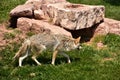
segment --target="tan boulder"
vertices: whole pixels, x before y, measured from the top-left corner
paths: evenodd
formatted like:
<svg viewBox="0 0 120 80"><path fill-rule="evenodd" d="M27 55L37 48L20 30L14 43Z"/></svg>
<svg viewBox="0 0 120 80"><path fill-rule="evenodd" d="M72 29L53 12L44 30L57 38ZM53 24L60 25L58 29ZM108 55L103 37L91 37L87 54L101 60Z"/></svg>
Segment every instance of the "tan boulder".
<svg viewBox="0 0 120 80"><path fill-rule="evenodd" d="M13 17L32 17L33 16L33 12L34 6L31 4L27 4L23 5L20 5L16 7L12 10L11 9L10 16Z"/></svg>
<svg viewBox="0 0 120 80"><path fill-rule="evenodd" d="M113 33L119 35L120 35L120 21L118 21L113 19L105 18L104 21L105 22L103 22L97 26L96 31L95 29L95 34L102 34Z"/></svg>
<svg viewBox="0 0 120 80"><path fill-rule="evenodd" d="M61 3L47 4L46 4L43 6L42 7L43 13L44 11L45 16L49 17L50 20L52 20L53 24L59 25L64 28L72 30L77 30L85 28L88 28L98 23L99 23L104 20L104 13L105 9L104 6L93 6L80 4L76 4L65 2Z"/></svg>
<svg viewBox="0 0 120 80"><path fill-rule="evenodd" d="M42 2L42 0L28 0L24 3L27 4L37 2Z"/></svg>
<svg viewBox="0 0 120 80"><path fill-rule="evenodd" d="M27 0L25 4L36 2L39 2L43 4L55 3L62 2L66 2L66 0Z"/></svg>
<svg viewBox="0 0 120 80"><path fill-rule="evenodd" d="M36 33L41 33L45 32L45 31L49 33L50 32L54 33L55 34L63 34L69 36L71 36L71 33L62 28L59 27L48 23L49 22L45 22L40 20L31 19L27 18L19 18L17 22L17 27L25 33L29 32L30 31Z"/></svg>

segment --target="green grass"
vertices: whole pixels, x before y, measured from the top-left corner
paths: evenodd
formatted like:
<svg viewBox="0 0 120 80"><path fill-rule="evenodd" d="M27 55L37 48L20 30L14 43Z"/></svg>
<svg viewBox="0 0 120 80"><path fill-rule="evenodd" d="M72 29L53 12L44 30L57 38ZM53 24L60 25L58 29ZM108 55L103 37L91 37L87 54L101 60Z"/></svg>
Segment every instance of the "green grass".
<svg viewBox="0 0 120 80"><path fill-rule="evenodd" d="M120 75L120 43L119 45L120 40L120 36L112 34L109 34L105 36L101 36L101 37L99 40L95 38L93 42L95 42L97 45L97 41L101 40L104 44L105 45L107 45L107 48L104 48L99 50L91 46L87 46L86 44L82 44L82 49L80 50L75 50L65 53L69 54L72 61L71 65L66 63L66 58L65 58L62 56L57 56L56 63L56 65L54 66L50 64L52 55L51 52L47 52L47 53L41 55L38 59L42 64L41 66L37 66L34 61L33 61L29 58L26 59L23 63L23 67L18 67L18 63L12 63L12 58L14 55L16 51L18 51L20 44L13 43L12 45L6 46L6 48L4 50L0 51L0 58L1 56L0 63L0 76L1 80L8 80L6 79L13 80L119 80L120 78L119 73Z"/></svg>
<svg viewBox="0 0 120 80"><path fill-rule="evenodd" d="M22 4L27 0L0 0L0 23L5 22L9 19L9 12L18 5L21 4Z"/></svg>
<svg viewBox="0 0 120 80"><path fill-rule="evenodd" d="M15 38L15 34L13 33L4 33L4 39L11 39Z"/></svg>
<svg viewBox="0 0 120 80"><path fill-rule="evenodd" d="M51 65L51 59L52 55L51 52L45 52L47 53L41 55L38 59L42 64L41 66L37 66L34 61L33 61L29 58L28 58L23 62L23 66L25 67L18 67L18 63L12 63L12 58L14 55L18 50L21 44L15 43L9 45L9 43L4 50L0 51L0 80L8 80L6 79L13 80L120 80L120 75L119 77L120 71L120 36L112 34L109 34L105 36L104 35L95 37L92 44L89 46L85 44L82 44L82 49L80 50L75 50L65 53L69 54L72 61L71 65L66 63L66 58L62 57L63 56L58 56L56 60L56 65L54 66ZM93 5L105 5L106 9L106 14L105 12L106 17L112 18L115 19L120 20L120 15L119 17L120 12L119 7L120 1L118 0L68 0L68 1L76 3L81 3ZM8 21L9 17L9 13L11 9L12 9L19 4L23 4L26 0L0 0L0 23ZM97 49L96 46L96 44L100 41L102 41L106 47L101 49ZM5 36L5 38L9 39L14 38L15 34L11 33L6 33ZM32 33L28 33L27 35L32 35Z"/></svg>

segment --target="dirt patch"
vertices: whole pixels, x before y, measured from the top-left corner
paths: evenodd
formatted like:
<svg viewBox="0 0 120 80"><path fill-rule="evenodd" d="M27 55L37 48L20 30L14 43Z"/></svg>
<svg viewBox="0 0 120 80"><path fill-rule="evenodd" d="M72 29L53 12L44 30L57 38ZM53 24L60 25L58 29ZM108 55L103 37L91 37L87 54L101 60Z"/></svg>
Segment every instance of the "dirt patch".
<svg viewBox="0 0 120 80"><path fill-rule="evenodd" d="M15 28L17 29L13 29L6 27L6 23L2 23L1 25L0 23L0 50L3 49L4 49L4 47L14 42L20 43L18 42L23 41L23 39L27 37L25 33L22 33L19 29Z"/></svg>

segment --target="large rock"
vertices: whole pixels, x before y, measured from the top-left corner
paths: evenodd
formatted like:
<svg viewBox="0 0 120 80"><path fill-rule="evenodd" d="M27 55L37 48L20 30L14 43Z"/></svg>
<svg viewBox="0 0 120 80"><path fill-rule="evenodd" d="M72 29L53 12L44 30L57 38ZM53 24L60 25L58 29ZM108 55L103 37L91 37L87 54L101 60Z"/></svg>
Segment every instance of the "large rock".
<svg viewBox="0 0 120 80"><path fill-rule="evenodd" d="M119 35L120 35L120 21L115 20L107 18L105 18L104 21L105 22L103 22L97 26L96 31L95 29L95 34L104 34L104 35L109 33L113 33Z"/></svg>
<svg viewBox="0 0 120 80"><path fill-rule="evenodd" d="M42 2L44 0L28 0L24 3L27 4L37 2Z"/></svg>
<svg viewBox="0 0 120 80"><path fill-rule="evenodd" d="M35 2L28 3L21 5L19 5L10 11L10 16L13 17L34 17L34 10L39 10L41 8L41 4L43 4L39 1L33 1Z"/></svg>
<svg viewBox="0 0 120 80"><path fill-rule="evenodd" d="M27 18L19 18L17 22L17 27L21 30L22 30L23 33L26 33L30 31L36 33L38 33L49 32L47 33L51 32L55 34L63 34L69 36L71 36L71 33L62 28L59 27L48 23L40 20L31 19Z"/></svg>
<svg viewBox="0 0 120 80"><path fill-rule="evenodd" d="M59 3L49 4L42 6L42 9L45 15L46 16L50 19L49 20L53 22L53 24L59 25L64 28L72 30L77 30L90 27L96 24L101 22L102 20L103 22L104 16L104 10L105 12L104 6L94 6L79 4L74 4L66 2L62 2L64 3Z"/></svg>
<svg viewBox="0 0 120 80"><path fill-rule="evenodd" d="M27 17L31 18L42 19L44 18L44 14L40 13L43 11L40 12L41 2L37 1L35 1L35 2L21 5L19 5L10 11L10 17L11 17L9 21L10 21L10 27L14 27L12 28L18 27L16 26L17 24L17 19L20 17ZM39 14L39 15L38 16L38 14ZM36 18L36 17L37 17L38 18Z"/></svg>
<svg viewBox="0 0 120 80"><path fill-rule="evenodd" d="M33 11L34 7L33 4L23 4L25 5L20 5L15 8L12 10L11 9L10 16L13 17L32 17L33 15Z"/></svg>
<svg viewBox="0 0 120 80"><path fill-rule="evenodd" d="M17 19L20 17L28 17L41 20L45 20L49 22L53 22L52 23L67 29L72 30L77 30L90 27L102 21L103 21L104 17L104 6L94 6L79 4L74 4L70 3L65 0L28 0L24 5L20 5L15 8L12 11L11 9L10 16L11 16L10 23L11 28L12 26L16 26L17 22Z"/></svg>
<svg viewBox="0 0 120 80"><path fill-rule="evenodd" d="M55 3L62 2L66 2L66 0L27 0L25 4L36 2L41 2L43 4Z"/></svg>
<svg viewBox="0 0 120 80"><path fill-rule="evenodd" d="M31 17L37 19L44 19L45 17L43 11L42 12L41 7L43 4L56 3L60 2L58 3L62 2L66 2L66 0L29 0L27 1L26 2L26 3L22 5L19 5L10 11L10 14L11 18L15 18L18 17L16 18L23 17Z"/></svg>

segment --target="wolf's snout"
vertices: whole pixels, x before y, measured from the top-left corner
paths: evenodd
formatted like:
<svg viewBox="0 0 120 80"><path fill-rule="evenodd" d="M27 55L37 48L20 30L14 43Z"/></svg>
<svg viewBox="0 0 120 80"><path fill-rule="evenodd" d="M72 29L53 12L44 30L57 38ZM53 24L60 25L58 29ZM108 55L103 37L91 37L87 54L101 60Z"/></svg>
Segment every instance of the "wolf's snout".
<svg viewBox="0 0 120 80"><path fill-rule="evenodd" d="M83 47L79 46L78 45L77 50L79 50Z"/></svg>

